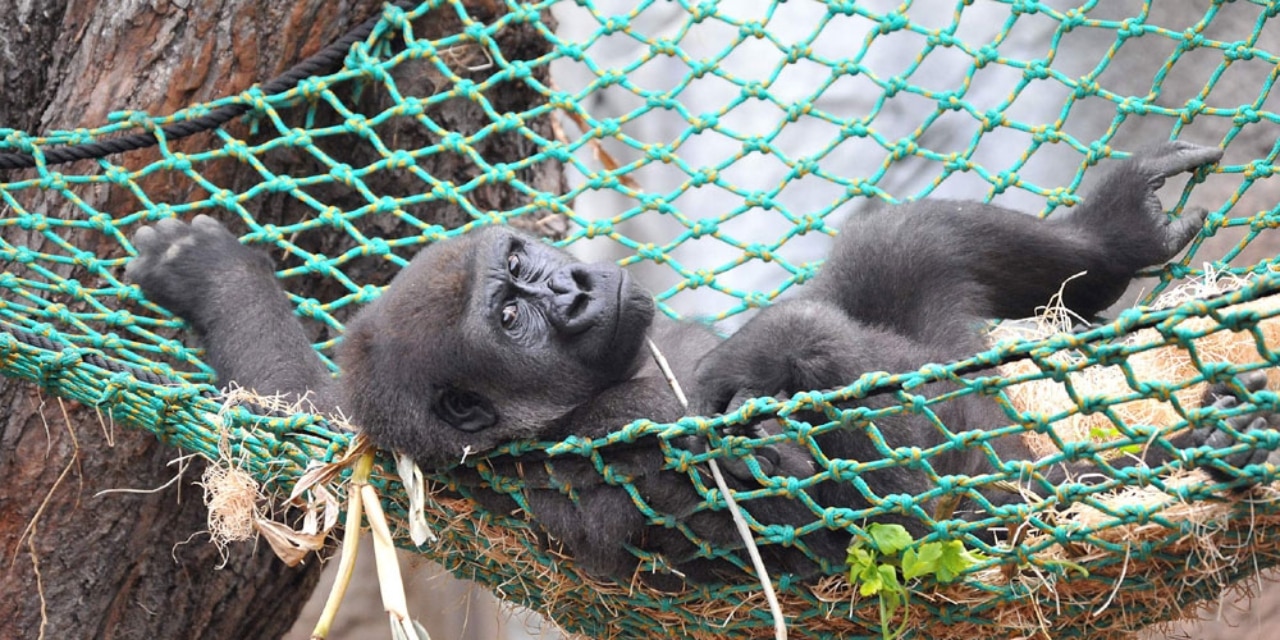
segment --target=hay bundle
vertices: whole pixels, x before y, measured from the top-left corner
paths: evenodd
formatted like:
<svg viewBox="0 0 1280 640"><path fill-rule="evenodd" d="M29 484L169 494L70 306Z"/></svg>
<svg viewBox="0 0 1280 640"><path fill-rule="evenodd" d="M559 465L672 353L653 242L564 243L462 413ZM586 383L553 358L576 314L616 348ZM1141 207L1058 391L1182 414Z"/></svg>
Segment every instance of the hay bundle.
<svg viewBox="0 0 1280 640"><path fill-rule="evenodd" d="M1171 343L1155 328L1140 329L1124 337L1124 343L1136 350L1120 364L1093 364L1086 353L1061 350L1049 357L1057 364L1072 370L1065 382L1038 376L1042 367L1032 360L1021 360L1000 366L999 373L1010 378L1034 378L1005 388L1005 393L1018 410L1049 416L1066 415L1054 423L1054 432L1065 442L1097 440L1115 432L1117 421L1130 425L1172 426L1185 418L1184 409L1199 407L1208 386L1203 371L1218 365L1267 364L1266 354L1280 344L1280 318L1266 317L1256 325L1264 343L1260 345L1251 332L1224 328L1213 317L1202 316L1183 319L1178 326L1181 331L1201 335L1185 343ZM1040 340L1070 328L1071 317L1061 308L1051 304L1041 316L1028 322L1000 324L991 332L992 343L1009 340ZM1238 289L1248 281L1240 278L1211 276L1201 281L1188 283L1164 294L1154 306L1164 308ZM1280 297L1271 296L1224 308L1224 312L1254 311L1268 317L1280 311ZM1143 385L1170 388L1177 403L1146 397L1120 402L1110 400L1143 393ZM1058 449L1044 434L1029 434L1029 442L1037 455L1049 455ZM1108 411L1086 412L1072 394L1089 404L1095 401ZM1280 385L1280 371L1268 369L1269 389Z"/></svg>

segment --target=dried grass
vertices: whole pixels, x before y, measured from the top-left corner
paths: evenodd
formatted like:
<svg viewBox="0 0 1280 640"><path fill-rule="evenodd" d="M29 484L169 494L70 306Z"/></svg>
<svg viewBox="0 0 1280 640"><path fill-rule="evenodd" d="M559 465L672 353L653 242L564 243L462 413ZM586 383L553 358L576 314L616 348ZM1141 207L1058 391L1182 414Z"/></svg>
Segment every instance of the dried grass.
<svg viewBox="0 0 1280 640"><path fill-rule="evenodd" d="M212 542L221 549L233 542L239 542L253 539L256 534L255 520L266 516L265 497L261 493L259 484L248 472L239 467L228 464L211 464L205 470L200 483L205 492L204 502L209 511L208 526Z"/></svg>
<svg viewBox="0 0 1280 640"><path fill-rule="evenodd" d="M1053 544L1011 575L1000 567L980 571L964 583L915 591L902 614L928 628L927 637L941 640L998 637L1023 638L1056 637L1055 628L1090 629L1090 638L1120 638L1156 619L1169 623L1191 619L1217 608L1214 599L1186 602L1188 593L1203 584L1226 600L1253 594L1254 582L1235 581L1241 567L1255 567L1260 558L1280 558L1280 537L1251 536L1247 545L1228 542L1253 530L1280 528L1280 514L1241 518L1238 511L1245 498L1184 503L1152 487L1128 488L1098 499L1110 510L1138 504L1163 506L1160 517L1191 524L1193 533L1160 548L1160 553L1138 561L1136 550L1146 543L1163 543L1170 530L1153 522L1112 525L1113 516L1079 503L1061 513L1059 525L1082 527L1107 526L1098 532L1097 539L1129 545L1136 553L1127 563L1102 567L1097 561L1115 557L1113 553L1097 546L1076 544L1068 548ZM696 591L672 596L648 589L635 580L628 586L589 579L561 569L568 559L552 552L550 565L529 552L538 545L531 530L498 526L486 518L471 519L472 502L438 493L434 498L444 514L467 524L442 535L441 546L431 552L462 577L493 575L497 566L507 581L494 590L506 599L541 604L535 608L555 621L581 621L584 610L603 611L620 619L641 617L668 636L694 638L772 638L775 630L760 617L767 604L760 594L742 601L700 597ZM840 637L880 634L877 607L857 607L854 619L843 617L844 603L860 603L857 588L840 576L830 576L811 586L778 590L778 600L794 637ZM999 595L975 584L1003 587L1016 584L1030 595L999 603ZM973 619L940 620L928 607L971 608ZM591 639L629 637L630 630L621 625L592 631ZM1207 481L1197 470L1166 480L1172 486ZM1264 487L1247 498L1256 502L1275 502L1280 493ZM1035 546L1053 538L1050 532L1036 531L1024 539L1024 546ZM1142 588L1117 588L1116 581L1140 576ZM1064 568L1067 564L1091 566L1089 577ZM698 620L712 630L691 628L689 620ZM822 609L800 593L806 589ZM1084 603L1074 611L1062 605Z"/></svg>
<svg viewBox="0 0 1280 640"><path fill-rule="evenodd" d="M1054 423L1054 432L1065 442L1081 442L1099 438L1098 434L1114 433L1117 424L1106 412L1082 413L1063 383L1048 378L1011 385L1004 390L1012 403L1021 411L1049 416L1061 413L1070 414ZM1163 384L1178 388L1172 394L1183 408L1199 407L1207 384L1190 382L1202 375L1188 348L1177 344L1153 348L1132 354L1125 360L1136 384ZM1236 332L1222 328L1192 341L1191 348L1202 363L1261 363L1266 362L1249 332ZM1136 392L1119 365L1091 365L1068 375L1069 384L1079 398L1112 398ZM1183 419L1174 403L1145 398L1109 406L1116 419L1125 424L1172 425ZM1219 278L1211 274L1208 278L1173 289L1158 300L1156 306L1165 307L1234 290L1247 281L1227 274ZM1050 307L1044 317L1034 319L1029 323L1003 324L992 330L991 341L1046 339L1062 330L1060 310ZM1268 350L1280 349L1280 317L1273 316L1258 323ZM1226 308L1227 312L1245 310L1274 313L1280 306L1280 296L1273 296ZM1039 373L1040 367L1032 360L1021 360L998 367L1001 374L1010 378ZM1156 345L1165 339L1156 329L1142 329L1124 338L1127 345ZM1028 445L1040 457L1059 451L1047 434L1028 434ZM1186 330L1209 331L1218 325L1211 317L1190 317L1178 325ZM1062 365L1079 365L1085 360L1081 354L1064 351L1050 357ZM1280 371L1268 370L1269 388L1280 389Z"/></svg>
<svg viewBox="0 0 1280 640"><path fill-rule="evenodd" d="M199 483L204 491L204 501L208 511L208 534L226 558L225 547L231 543L264 538L279 557L290 566L298 565L309 553L322 550L337 521L339 506L333 491L325 485L336 477L337 469L317 474L314 470L303 476L291 497L279 500L265 494L260 484L246 468L247 450L237 456L232 453L232 435L225 425L225 413L235 407L250 404L264 411L289 415L316 411L306 398L292 399L281 396L262 396L248 390L233 387L223 396L221 412L204 416L219 429L219 457L207 466ZM294 526L281 521L287 517L289 506L303 506L300 525ZM338 463L321 467L340 467Z"/></svg>

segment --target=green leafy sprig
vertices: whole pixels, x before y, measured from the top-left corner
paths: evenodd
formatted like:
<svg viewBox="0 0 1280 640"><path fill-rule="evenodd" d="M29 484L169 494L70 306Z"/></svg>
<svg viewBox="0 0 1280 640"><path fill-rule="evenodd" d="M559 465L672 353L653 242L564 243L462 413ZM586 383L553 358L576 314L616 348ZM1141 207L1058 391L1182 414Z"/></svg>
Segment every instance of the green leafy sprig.
<svg viewBox="0 0 1280 640"><path fill-rule="evenodd" d="M898 610L909 601L909 592L903 582L931 575L938 583L945 584L952 582L968 569L986 560L986 556L979 552L966 549L961 541L953 540L918 544L902 525L874 523L866 528L870 539L856 538L848 550L849 578L851 583L858 585L860 596L877 595L879 602L882 637L886 640L894 640L905 635L909 618L905 615L899 627L890 630L889 623Z"/></svg>

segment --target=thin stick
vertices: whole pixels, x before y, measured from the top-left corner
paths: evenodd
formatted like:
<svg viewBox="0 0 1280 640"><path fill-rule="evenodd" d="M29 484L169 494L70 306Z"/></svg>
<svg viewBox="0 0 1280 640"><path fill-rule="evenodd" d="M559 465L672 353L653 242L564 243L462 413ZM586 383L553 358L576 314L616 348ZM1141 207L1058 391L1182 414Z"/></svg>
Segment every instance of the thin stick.
<svg viewBox="0 0 1280 640"><path fill-rule="evenodd" d="M15 564L23 542L29 535L33 535L37 524L50 504L55 493L63 481L76 465L79 453L78 439L71 427L69 418L64 418L64 423L73 446L71 457L47 493L29 522L20 535L15 545L14 553L9 566ZM41 421L45 423L45 431L49 433L47 422L43 412L43 406L37 411Z"/></svg>
<svg viewBox="0 0 1280 640"><path fill-rule="evenodd" d="M31 559L33 572L35 577L38 597L39 597L41 622L39 629L38 640L44 640L46 637L46 632L49 620L48 621L47 603L43 587L43 583L39 560L34 541L37 529L33 528L31 534L27 539L27 544Z"/></svg>
<svg viewBox="0 0 1280 640"><path fill-rule="evenodd" d="M1091 614L1095 617L1100 615L1109 608L1120 589L1126 577L1130 559L1131 551L1131 545L1126 545L1125 559L1120 576L1115 582L1115 586L1104 603Z"/></svg>
<svg viewBox="0 0 1280 640"><path fill-rule="evenodd" d="M369 450L355 463L348 491L348 501L343 541L338 572L321 615L314 628L311 636L312 640L323 640L327 638L353 574L359 548L361 518L363 511L361 489L366 483L374 462L374 454Z"/></svg>
<svg viewBox="0 0 1280 640"><path fill-rule="evenodd" d="M152 489L130 489L126 488L118 489L105 489L97 492L92 496L95 498L110 494L153 494L161 492L173 485L181 479L182 474L181 471L165 483Z"/></svg>
<svg viewBox="0 0 1280 640"><path fill-rule="evenodd" d="M724 479L715 458L708 458L708 465L717 486L724 498L738 532L752 561L773 617L776 640L786 640L788 636L786 624L769 576L750 529ZM684 409L689 407L687 399L666 360L651 339L647 339L648 346L656 362Z"/></svg>

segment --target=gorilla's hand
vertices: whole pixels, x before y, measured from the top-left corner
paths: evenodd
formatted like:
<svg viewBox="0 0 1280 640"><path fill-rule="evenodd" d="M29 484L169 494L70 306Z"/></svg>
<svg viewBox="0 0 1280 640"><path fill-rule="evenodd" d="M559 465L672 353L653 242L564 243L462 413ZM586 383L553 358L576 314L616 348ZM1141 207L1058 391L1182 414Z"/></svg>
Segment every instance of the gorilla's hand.
<svg viewBox="0 0 1280 640"><path fill-rule="evenodd" d="M152 226L141 227L134 235L132 241L139 254L126 265L126 276L141 287L148 299L181 316L202 332L208 331L212 316L221 313L245 313L248 309L231 310L225 308L230 295L265 286L274 287L271 260L265 254L242 245L218 221L201 214L188 224L176 219L164 219Z"/></svg>
<svg viewBox="0 0 1280 640"><path fill-rule="evenodd" d="M1198 145L1184 141L1170 141L1135 153L1107 174L1099 186L1090 193L1080 211L1068 218L1087 232L1098 235L1101 242L1112 247L1111 255L1124 262L1124 267L1136 269L1164 263L1176 256L1200 231L1208 212L1202 207L1186 207L1179 218L1170 219L1165 213L1156 191L1164 185L1166 179L1219 161L1223 154L1223 149Z"/></svg>
<svg viewBox="0 0 1280 640"><path fill-rule="evenodd" d="M1189 435L1190 447L1209 447L1215 449L1225 449L1239 444L1236 435L1247 436L1259 436L1269 430L1276 430L1280 425L1280 414L1261 410L1208 421L1192 430ZM1250 465L1280 464L1280 452L1268 448L1260 441L1241 448L1241 450L1219 459L1217 463L1204 465L1205 470L1218 481L1226 481L1239 476L1241 470ZM1205 393L1203 404L1219 410L1230 410L1239 405L1241 400L1238 393L1229 384L1219 383L1210 387ZM1239 383L1249 393L1265 388L1268 379L1263 371L1255 371L1236 377Z"/></svg>
<svg viewBox="0 0 1280 640"><path fill-rule="evenodd" d="M695 369L691 408L698 415L716 415L735 411L748 399L765 396L788 397L798 392L842 387L867 371L904 369L910 357L917 355L905 339L873 328L858 325L834 305L820 300L792 299L766 308L737 332L702 358ZM757 449L754 455L768 474L809 477L814 469L810 451L793 442L780 440L776 445ZM779 434L782 429L775 420L756 419L738 428L743 436L760 437ZM731 472L745 481L751 473L743 466L731 466Z"/></svg>
<svg viewBox="0 0 1280 640"><path fill-rule="evenodd" d="M1171 221L1163 212L1163 207L1155 192L1164 185L1166 179L1181 173L1193 170L1201 166L1217 162L1223 155L1222 148L1201 146L1183 141L1174 141L1165 143L1143 153L1138 160L1139 169L1147 176L1149 190L1146 194L1145 205L1146 212L1162 231L1165 254L1157 261L1162 262L1171 259L1189 243L1200 230L1207 215L1207 210L1201 207L1187 207L1180 218Z"/></svg>
<svg viewBox="0 0 1280 640"><path fill-rule="evenodd" d="M787 440L768 444L762 444L752 449L751 453L764 475L803 478L813 475L815 466L809 452L793 441ZM730 425L725 429L726 435L740 436L759 440L783 433L783 429L776 419L766 416L760 416L741 424ZM754 483L752 473L744 459L733 457L720 458L721 467L739 481ZM740 391L722 412L729 413L736 411L749 400L762 395L751 391ZM707 450L704 438L690 436L680 444L696 454Z"/></svg>
<svg viewBox="0 0 1280 640"><path fill-rule="evenodd" d="M263 394L285 394L300 398L308 395L318 411L336 410L336 397L328 371L317 357L287 297L274 278L272 260L263 253L240 244L218 221L200 214L189 224L171 218L137 230L132 241L139 254L125 267L128 278L140 286L150 300L181 316L195 329L206 349L206 360L217 371L220 384L235 383Z"/></svg>

